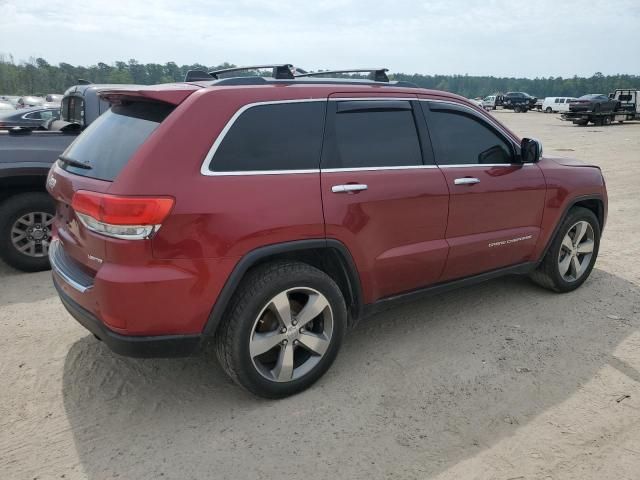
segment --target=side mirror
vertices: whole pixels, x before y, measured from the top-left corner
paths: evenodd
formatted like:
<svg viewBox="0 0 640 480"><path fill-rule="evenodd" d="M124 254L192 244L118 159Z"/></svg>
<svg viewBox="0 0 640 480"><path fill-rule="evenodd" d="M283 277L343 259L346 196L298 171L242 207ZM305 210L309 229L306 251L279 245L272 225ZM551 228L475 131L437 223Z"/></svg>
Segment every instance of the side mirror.
<svg viewBox="0 0 640 480"><path fill-rule="evenodd" d="M543 149L542 150L542 145L538 140L529 138L523 138L521 142L521 155L522 163L535 163L541 158Z"/></svg>

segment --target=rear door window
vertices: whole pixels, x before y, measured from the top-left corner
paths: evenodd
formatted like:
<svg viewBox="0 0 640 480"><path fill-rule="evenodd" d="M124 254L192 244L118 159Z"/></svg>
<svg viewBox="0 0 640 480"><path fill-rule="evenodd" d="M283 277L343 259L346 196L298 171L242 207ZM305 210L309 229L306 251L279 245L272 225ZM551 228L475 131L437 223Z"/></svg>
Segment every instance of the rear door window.
<svg viewBox="0 0 640 480"><path fill-rule="evenodd" d="M330 107L333 111L325 133L325 146L323 150L323 168L411 167L423 164L421 146L411 101L404 101L372 100L374 101L352 101L330 102Z"/></svg>
<svg viewBox="0 0 640 480"><path fill-rule="evenodd" d="M67 149L60 157L61 168L78 175L110 181L114 180L136 151L175 107L167 104L148 102L135 102L122 105L116 105L95 120Z"/></svg>
<svg viewBox="0 0 640 480"><path fill-rule="evenodd" d="M240 114L220 143L209 165L209 170L216 172L249 172L319 170L323 126L326 101L278 103L253 106Z"/></svg>

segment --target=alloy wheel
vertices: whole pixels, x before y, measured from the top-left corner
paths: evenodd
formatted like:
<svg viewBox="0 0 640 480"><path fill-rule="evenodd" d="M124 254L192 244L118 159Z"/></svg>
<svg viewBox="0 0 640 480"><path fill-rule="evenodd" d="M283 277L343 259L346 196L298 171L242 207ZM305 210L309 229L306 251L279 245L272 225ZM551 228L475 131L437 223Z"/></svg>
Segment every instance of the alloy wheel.
<svg viewBox="0 0 640 480"><path fill-rule="evenodd" d="M559 272L565 282L573 282L581 278L589 266L592 258L595 244L595 235L592 227L587 221L577 221L567 232L562 242L558 258L558 264Z"/></svg>
<svg viewBox="0 0 640 480"><path fill-rule="evenodd" d="M48 252L51 234L51 227L55 217L51 214L46 212L30 212L18 218L11 227L11 242L16 249L23 254L32 257L42 257L47 256Z"/></svg>
<svg viewBox="0 0 640 480"><path fill-rule="evenodd" d="M262 308L253 325L249 342L249 352L254 366L259 373L268 380L276 382L287 382L299 379L313 369L324 356L330 345L334 326L332 309L326 297L316 290L305 287L295 287L277 294Z"/></svg>

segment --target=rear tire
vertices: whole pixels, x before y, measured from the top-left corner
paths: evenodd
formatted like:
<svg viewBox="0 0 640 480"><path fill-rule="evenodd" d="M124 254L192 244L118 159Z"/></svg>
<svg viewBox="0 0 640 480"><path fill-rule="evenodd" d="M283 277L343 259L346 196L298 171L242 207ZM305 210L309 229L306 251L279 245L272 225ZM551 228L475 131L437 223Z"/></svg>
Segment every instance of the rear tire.
<svg viewBox="0 0 640 480"><path fill-rule="evenodd" d="M582 207L572 207L556 234L545 256L535 271L530 274L530 278L539 285L547 289L560 293L565 293L576 289L589 277L598 255L601 232L599 222L592 211Z"/></svg>
<svg viewBox="0 0 640 480"><path fill-rule="evenodd" d="M522 108L518 105L517 104L514 108L514 112L516 113L520 113L522 110Z"/></svg>
<svg viewBox="0 0 640 480"><path fill-rule="evenodd" d="M603 119L603 124L604 126L608 126L611 125L612 121L611 117L609 116L605 116Z"/></svg>
<svg viewBox="0 0 640 480"><path fill-rule="evenodd" d="M250 271L236 292L215 337L216 352L221 366L234 381L256 395L268 398L280 398L295 394L309 387L327 371L335 359L345 334L347 323L347 310L341 291L333 279L320 270L307 264L296 262L278 261L260 266Z"/></svg>
<svg viewBox="0 0 640 480"><path fill-rule="evenodd" d="M551 107L547 107L545 110L545 113L549 113L548 114L553 112L552 108Z"/></svg>
<svg viewBox="0 0 640 480"><path fill-rule="evenodd" d="M55 214L54 202L48 194L43 192L27 192L10 197L0 204L0 256L6 263L15 268L27 272L32 272L46 270L50 268L47 252L51 231L51 222Z"/></svg>

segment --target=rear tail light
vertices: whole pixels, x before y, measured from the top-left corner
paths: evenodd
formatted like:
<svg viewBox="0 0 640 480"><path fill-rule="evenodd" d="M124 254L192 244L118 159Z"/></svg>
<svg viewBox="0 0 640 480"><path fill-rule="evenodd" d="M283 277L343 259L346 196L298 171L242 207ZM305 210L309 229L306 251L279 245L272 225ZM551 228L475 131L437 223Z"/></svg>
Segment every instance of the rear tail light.
<svg viewBox="0 0 640 480"><path fill-rule="evenodd" d="M83 225L91 231L111 237L123 239L143 239L150 238L161 226L173 207L175 199L167 197L139 197L119 196L80 190L73 195L72 206Z"/></svg>

